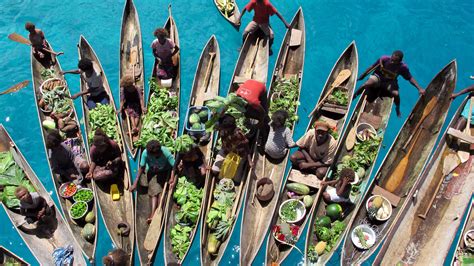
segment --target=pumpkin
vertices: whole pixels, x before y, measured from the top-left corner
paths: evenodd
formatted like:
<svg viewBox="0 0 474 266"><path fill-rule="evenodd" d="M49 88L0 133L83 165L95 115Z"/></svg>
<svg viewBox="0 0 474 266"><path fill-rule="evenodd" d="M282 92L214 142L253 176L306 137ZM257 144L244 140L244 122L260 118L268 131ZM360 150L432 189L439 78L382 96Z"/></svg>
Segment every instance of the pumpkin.
<svg viewBox="0 0 474 266"><path fill-rule="evenodd" d="M89 242L93 242L95 237L95 228L93 224L89 223L87 223L81 231L81 236L86 240Z"/></svg>

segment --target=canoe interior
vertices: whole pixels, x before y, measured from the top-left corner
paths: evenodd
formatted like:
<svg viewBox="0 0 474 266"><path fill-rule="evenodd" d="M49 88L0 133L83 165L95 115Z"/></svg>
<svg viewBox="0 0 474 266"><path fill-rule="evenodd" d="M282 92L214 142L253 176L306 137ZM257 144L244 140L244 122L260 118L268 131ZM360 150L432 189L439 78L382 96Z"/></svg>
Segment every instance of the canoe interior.
<svg viewBox="0 0 474 266"><path fill-rule="evenodd" d="M449 155L457 157L456 152L458 148L457 142L452 138L445 131L435 152L415 185L418 191L417 200L408 205L405 209L405 213L395 226L398 230L392 230L388 235L376 260L386 265L401 261L412 264L429 260L435 265L443 264L453 241L462 219L453 219L465 210L465 206L469 205L470 199L466 196L471 194L474 188L472 158L463 164L453 163L453 174L446 177L443 173L443 167ZM468 96L457 110L448 128L454 127L460 117L465 105L470 103ZM418 216L424 213L429 207L430 209L424 220ZM430 200L435 197L432 204ZM413 250L418 251L413 254Z"/></svg>
<svg viewBox="0 0 474 266"><path fill-rule="evenodd" d="M212 36L202 51L195 75L188 108L192 106L203 106L206 100L211 99L218 95L219 90L220 72L220 50L215 36ZM171 203L166 216L166 222L164 236L164 240L165 246L164 251L165 265L174 264L181 264L189 251L190 245L183 258L179 259L172 251L172 246L171 242L170 231L177 223L175 217L180 207L172 197ZM204 158L208 160L208 165L212 166L211 162L212 150L214 143L214 134L212 134L211 139L207 144L199 146L204 155ZM208 171L203 188L203 195L199 216L201 218L208 197L210 176L210 171ZM189 236L191 244L196 236L197 226L200 220L199 217ZM211 53L215 54L211 61ZM184 134L189 133L184 129ZM194 184L199 188L199 184Z"/></svg>
<svg viewBox="0 0 474 266"><path fill-rule="evenodd" d="M132 0L127 0L124 8L122 22L120 45L120 79L127 74L130 75L135 76L135 85L139 88L144 98L144 70L141 32L138 14ZM126 145L132 156L134 159L139 149L133 145L134 141L138 140L139 133L137 136L132 136L129 126L131 122L126 121L129 118L122 116L123 119L120 119ZM140 123L138 127L141 130L142 123L140 119ZM120 91L120 85L119 87L119 93Z"/></svg>
<svg viewBox="0 0 474 266"><path fill-rule="evenodd" d="M2 205L13 226L17 231L38 262L43 265L47 265L51 263L51 255L55 248L61 246L72 245L74 249L79 251L80 249L71 232L64 221L59 211L54 204L52 199L48 192L44 187L24 157L3 126L0 123L0 152L4 152L8 151L12 152L14 159L17 164L24 172L26 176L38 193L41 196L48 202L52 204L54 211L54 217L50 217L44 224L25 224L25 220L24 216L20 214L19 209L8 209L3 203ZM81 265L87 265L81 251L74 253L74 261Z"/></svg>
<svg viewBox="0 0 474 266"><path fill-rule="evenodd" d="M271 176L273 183L275 195L270 201L263 202L254 197L256 190L257 179L253 178L249 178L247 192L245 197L243 210L244 210L241 227L240 244L240 265L247 265L251 264L264 240L271 221L269 218L275 211L278 198L276 194L280 191L288 160L288 155L279 160L274 160L266 157L263 149L257 148L254 154L254 170L258 179ZM289 42L291 38L291 31L287 31L281 46L273 74L268 96L268 100L269 106L274 92L274 87L276 82L283 78L289 78L296 77L298 80L298 91L300 91L303 72L305 49L305 29L303 13L300 7L294 17L291 23L291 28L302 31L301 45L290 47ZM291 128L292 134L295 124L295 122ZM296 101L299 101L299 95Z"/></svg>
<svg viewBox="0 0 474 266"><path fill-rule="evenodd" d="M117 177L114 181L102 182L94 182L95 189L101 213L108 232L115 246L120 247L128 253L133 255L134 224L133 215L133 203L132 194L127 189L130 185L130 168L125 146L123 142L123 135L117 115L116 117L115 126L118 133L118 140L115 140L120 147L125 167L123 174ZM79 58L86 58L92 61L95 70L102 74L103 85L109 97L110 104L116 109L115 105L108 81L98 58L90 45L85 38L81 35L78 47L79 54ZM91 129L89 123L89 109L83 100L84 125L86 129L86 144L87 150L93 141L88 138ZM121 236L117 234L117 225L122 222L127 222L130 226L130 232L129 236ZM113 183L117 184L120 194L120 199L113 202L110 192L110 188ZM87 84L81 80L81 92L87 88Z"/></svg>
<svg viewBox="0 0 474 266"><path fill-rule="evenodd" d="M236 23L237 23L237 21L240 16L240 11L236 2L234 1L236 0L226 0L234 3L234 9L233 13L229 16L228 16L221 10L219 8L217 4L217 1L219 0L214 0L216 7L221 15L229 22L235 27L238 27Z"/></svg>
<svg viewBox="0 0 474 266"><path fill-rule="evenodd" d="M474 229L474 211L473 213L474 202L472 199L470 203L467 207L468 214L468 217L463 226L459 240L457 244L457 247L455 255L451 264L452 265L456 265L456 263L458 263L462 260L461 255L464 254L470 254L472 258L473 253L472 250L469 252L464 241L464 237L468 230L470 230Z"/></svg>
<svg viewBox="0 0 474 266"><path fill-rule="evenodd" d="M380 142L377 151L377 155L382 145L382 142L392 109L393 102L393 98L384 97L382 98L377 98L374 102L370 103L366 100L366 93L360 99L357 104L341 139L341 144L339 145L334 159L335 163L331 166L330 173L327 178L329 180L334 180L338 165L342 162L342 158L347 155L352 156L354 153L354 148L348 151L345 145L347 137L352 128L356 127L361 123L366 123L374 126L378 136L380 137ZM371 176L374 164L377 157L375 157L371 165L365 169L365 176L361 178L358 184L359 188L358 193L350 194L351 204L341 204L343 211L343 217L341 221L346 225L346 231L348 225L355 213L353 211L360 202L364 194L363 193ZM306 256L311 245L315 245L320 241L314 232L317 228L315 222L317 217L324 216L326 212L327 203L323 199L321 192L315 200L316 206L309 223L310 224L306 241L306 250L305 254ZM345 230L340 235L337 241L333 246L331 250L320 255L317 262L311 262L306 258L307 263L320 264L324 264L328 262L337 248L343 240ZM374 124L373 120L381 122ZM372 118L377 116L377 119ZM357 120L360 114L359 120Z"/></svg>
<svg viewBox="0 0 474 266"><path fill-rule="evenodd" d="M76 240L78 242L87 258L92 260L94 257L97 239L97 222L94 222L95 231L96 233L93 241L91 242L84 239L81 235L81 231L85 224L85 223L78 224L72 220L69 214L69 210L72 204L74 203L72 199L65 199L59 196L58 190L61 185L60 180L60 176L54 173L51 169L51 163L48 157L48 164L55 188L57 197L60 204L60 209L66 219L66 221ZM48 134L45 128L41 126L43 121L47 120L52 118L42 111L38 104L39 99L43 98L40 90L40 86L46 80L40 75L46 68L31 54L31 64L35 97L35 104L37 111L40 124L41 132L43 139L44 149L47 156L48 150L46 147L46 138ZM73 103L72 105L73 110L70 117L74 120L78 128L77 134L70 136L66 135L66 139L71 141L75 140L80 149L82 156L85 160L89 161L82 135L80 123ZM56 64L54 64L54 78L60 79L66 84L64 77L60 73L62 70L58 60L56 58ZM91 182L86 181L81 185L92 190L95 198L95 190L93 187ZM90 207L96 218L97 216L97 210L94 200ZM66 85L64 91L66 95L71 96L68 86Z"/></svg>
<svg viewBox="0 0 474 266"><path fill-rule="evenodd" d="M166 214L162 216L162 220L155 246L154 251L147 251L143 246L143 245L149 226L146 221L150 213L151 206L150 205L150 199L147 193L147 189L138 185L136 196L136 204L135 208L136 214L135 220L137 233L137 244L139 257L142 264L146 263L153 259L163 227L165 223ZM177 68L176 77L172 80L172 85L169 89L170 95L174 95L178 96L178 106L176 110L169 110L179 118L180 86L180 51L174 56L177 63ZM169 16L164 26L164 28L170 33L170 39L174 42L176 46L180 47L178 31L176 24L173 17ZM166 208L168 207L171 194L168 189L166 190L164 196L165 203L157 208L155 212L167 212ZM156 59L152 71L152 77L156 78L160 85L160 79L156 77L157 60ZM150 90L147 103L149 103L151 98L154 97L154 93ZM175 139L178 133L176 130L173 135Z"/></svg>
<svg viewBox="0 0 474 266"><path fill-rule="evenodd" d="M339 113L333 112L325 108L330 104L325 100L321 107L311 118L306 130L306 132L312 129L314 122L320 120L324 120L334 127L338 137L336 140L341 145L340 139L351 102L356 82L358 67L358 60L357 49L353 41L343 52L334 66L330 74L322 91L321 96L318 102L323 100L330 91L330 88L335 79L342 70L347 69L351 70L351 76L340 86L347 89L348 101L347 106L339 106ZM266 261L267 265L275 262L279 264L288 256L292 249L289 245L283 244L275 240L271 232L267 240ZM284 187L280 194L276 209L273 215L271 226L286 223L280 219L278 209L283 202L289 199L287 192L286 185L289 182L287 178L284 183ZM315 203L311 208L307 210L306 216L299 222L295 224L299 227L296 239L299 239L308 220L315 206ZM311 188L310 195L314 197L319 194L318 188ZM292 175L295 169L290 169L288 176ZM315 175L311 177L317 178Z"/></svg>
<svg viewBox="0 0 474 266"><path fill-rule="evenodd" d="M423 168L427 159L433 148L441 127L444 122L450 103L449 97L454 89L456 78L456 64L454 61L448 65L439 73L435 77L428 86L423 97L418 101L399 133L373 180L368 186L366 194L358 207L354 212L356 213L347 232L348 237L344 243L344 247L341 259L342 264L360 263L373 254L392 226L393 222L397 220L400 212L413 191L413 187ZM380 187L388 193L386 185L392 176L395 176L402 171L404 171L402 182L391 193L401 199L397 206L392 206L392 214L389 220L382 223L369 221L367 217L366 203L376 185ZM350 235L354 228L361 224L367 224L373 228L377 235L374 245L366 250L360 250L355 247L350 239ZM408 160L405 170L395 170L404 157ZM437 100L436 104L432 109L427 107L431 100ZM421 119L425 111L424 119ZM417 130L418 123L420 125Z"/></svg>
<svg viewBox="0 0 474 266"><path fill-rule="evenodd" d="M28 266L31 265L15 254L4 247L2 246L0 246L0 265L5 265L8 263L16 263L16 265Z"/></svg>
<svg viewBox="0 0 474 266"><path fill-rule="evenodd" d="M266 83L268 72L269 49L268 44L268 38L258 31L256 34L249 35L243 45L232 77L228 92L229 93L235 92L240 84L248 79L254 79ZM212 255L208 253L207 240L210 229L206 222L201 222L201 263L205 265L218 265L224 253L234 229L235 225L235 218L238 216L243 200L244 191L246 187L248 178L251 172L248 171L248 162L244 161L245 165L241 171L241 175L234 178L236 196L231 214L234 219L228 234L221 243L217 253ZM213 175L211 175L209 198L207 203L206 210L203 217L203 221L205 220L214 200L213 193L215 187L219 179ZM254 144L256 140L250 139L248 143ZM250 145L250 152L254 150L254 145ZM239 79L238 76L243 77L243 79ZM240 180L239 184L235 180Z"/></svg>

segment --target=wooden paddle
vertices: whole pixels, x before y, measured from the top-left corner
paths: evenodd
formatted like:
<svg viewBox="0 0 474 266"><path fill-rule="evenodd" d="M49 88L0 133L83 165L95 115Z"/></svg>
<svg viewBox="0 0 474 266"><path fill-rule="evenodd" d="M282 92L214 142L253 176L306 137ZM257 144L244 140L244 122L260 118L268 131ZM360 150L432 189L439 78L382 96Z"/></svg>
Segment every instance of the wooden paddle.
<svg viewBox="0 0 474 266"><path fill-rule="evenodd" d="M366 100L367 96L365 95L364 95L362 106L360 111L357 115L357 117L353 125L346 138L345 146L347 151L351 151L355 145L356 139L357 128L360 117L364 111L365 103L366 105Z"/></svg>
<svg viewBox="0 0 474 266"><path fill-rule="evenodd" d="M313 115L321 106L332 93L333 90L337 87L341 86L342 82L343 83L351 76L352 72L348 69L342 69L338 74L338 75L331 85L330 89L328 91L318 103L317 105L309 115L308 118L312 117Z"/></svg>
<svg viewBox="0 0 474 266"><path fill-rule="evenodd" d="M417 131L421 125L427 117L433 110L436 105L437 101L437 97L435 96L432 97L432 98L425 107L424 109L421 117L417 124L412 131L413 133L417 132ZM411 134L407 141L403 147L404 152L405 151L407 146L409 145L412 139L415 134Z"/></svg>
<svg viewBox="0 0 474 266"><path fill-rule="evenodd" d="M16 92L28 86L28 85L30 81L28 80L24 80L26 81L23 81L14 85L8 89L0 93L0 95L3 95L11 93Z"/></svg>
<svg viewBox="0 0 474 266"><path fill-rule="evenodd" d="M214 52L209 52L209 56L210 56L209 62L206 70L204 82L205 94L207 91L208 85L210 81L210 73L216 53Z"/></svg>
<svg viewBox="0 0 474 266"><path fill-rule="evenodd" d="M153 216L152 221L149 227L143 244L145 249L150 252L154 250L156 246L158 239L162 229L162 220L163 214L165 210L163 210L164 204L164 199L166 194L170 194L172 193L168 192L169 187L169 183L167 182L166 182L161 195L159 205L155 212ZM153 256L153 254L150 255Z"/></svg>
<svg viewBox="0 0 474 266"><path fill-rule="evenodd" d="M247 80L252 78L253 75L255 62L258 54L259 46L261 39L262 38L258 38L256 43L256 47L254 55L252 58L252 62L248 70L250 70L250 73L247 71L244 76L245 77L247 77Z"/></svg>
<svg viewBox="0 0 474 266"><path fill-rule="evenodd" d="M8 35L8 38L13 41L30 46L32 45L30 40L26 38L19 34L15 33L12 33ZM56 56L63 54L63 52L54 52L54 51L44 47L42 49L45 51L50 53Z"/></svg>
<svg viewBox="0 0 474 266"><path fill-rule="evenodd" d="M463 132L464 133L468 135L471 135L470 128L471 119L472 115L472 111L474 103L474 97L471 97L470 100L469 107L469 111L466 126ZM457 155L458 155L461 161L461 163L464 163L469 159L470 155L470 145L466 145L466 150L460 149L457 151ZM466 144L466 143L461 141L459 146L465 146L462 144Z"/></svg>

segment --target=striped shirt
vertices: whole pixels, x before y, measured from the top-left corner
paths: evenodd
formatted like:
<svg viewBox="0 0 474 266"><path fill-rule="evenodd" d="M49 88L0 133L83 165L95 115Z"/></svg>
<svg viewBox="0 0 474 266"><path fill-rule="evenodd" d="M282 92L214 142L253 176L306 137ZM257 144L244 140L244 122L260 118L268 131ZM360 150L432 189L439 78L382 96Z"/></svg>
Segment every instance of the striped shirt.
<svg viewBox="0 0 474 266"><path fill-rule="evenodd" d="M265 152L271 157L275 159L279 159L284 157L287 152L289 147L296 145L292 137L292 133L290 129L286 127L275 128L271 126L269 132L267 141L265 145Z"/></svg>

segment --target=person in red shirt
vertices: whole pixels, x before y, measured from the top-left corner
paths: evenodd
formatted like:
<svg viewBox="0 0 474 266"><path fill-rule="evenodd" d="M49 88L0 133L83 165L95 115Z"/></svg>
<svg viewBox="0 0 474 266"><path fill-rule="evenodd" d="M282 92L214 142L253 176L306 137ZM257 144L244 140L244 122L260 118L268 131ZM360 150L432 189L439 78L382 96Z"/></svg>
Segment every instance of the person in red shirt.
<svg viewBox="0 0 474 266"><path fill-rule="evenodd" d="M247 117L259 120L259 126L260 128L263 124L267 115L267 94L265 84L255 80L247 80L237 89L236 94L247 101L246 114Z"/></svg>
<svg viewBox="0 0 474 266"><path fill-rule="evenodd" d="M240 25L242 16L244 15L246 11L250 12L250 11L254 10L254 15L253 19L247 26L244 31L243 36L243 40L244 42L248 34L254 34L259 28L263 31L265 35L269 37L270 41L270 54L271 52L271 46L273 42L274 35L269 23L269 17L275 14L279 17L281 21L285 24L286 28L290 28L290 26L285 20L275 7L271 4L269 0L250 0L250 2L246 5L237 21L237 25Z"/></svg>

